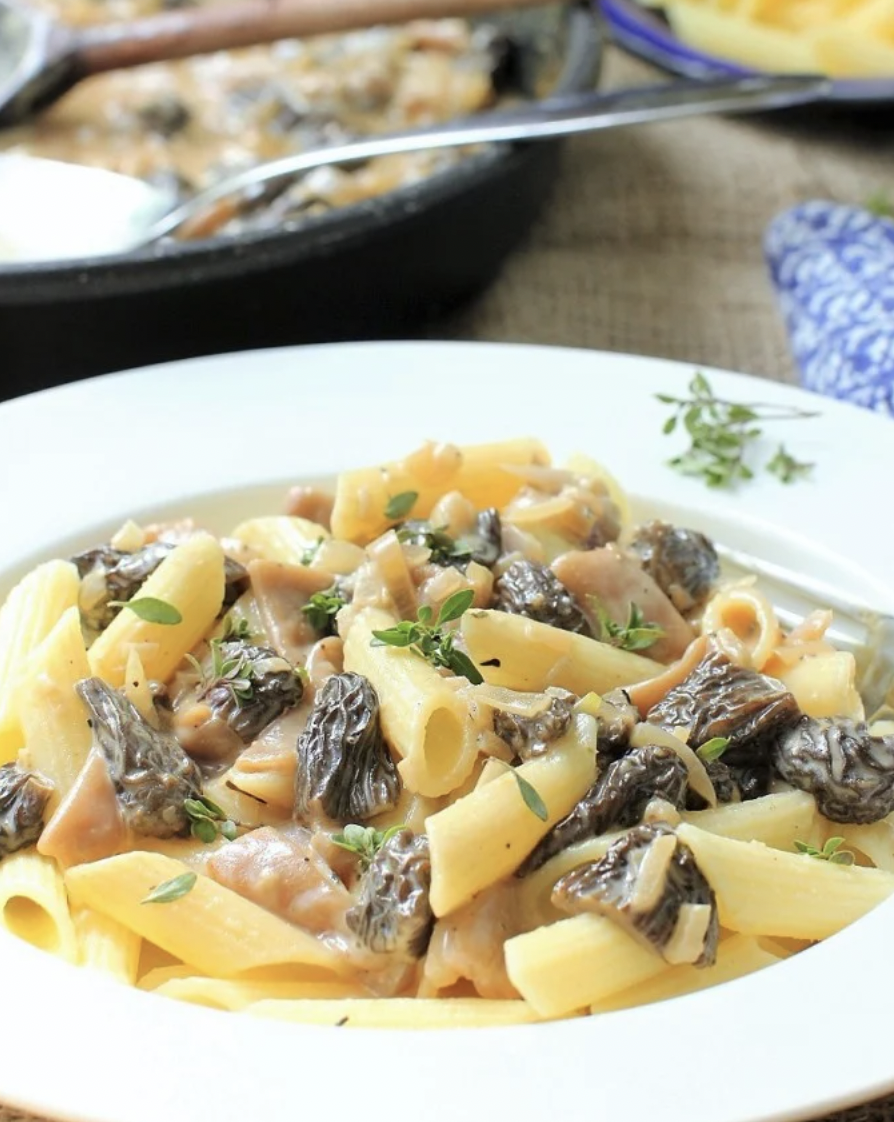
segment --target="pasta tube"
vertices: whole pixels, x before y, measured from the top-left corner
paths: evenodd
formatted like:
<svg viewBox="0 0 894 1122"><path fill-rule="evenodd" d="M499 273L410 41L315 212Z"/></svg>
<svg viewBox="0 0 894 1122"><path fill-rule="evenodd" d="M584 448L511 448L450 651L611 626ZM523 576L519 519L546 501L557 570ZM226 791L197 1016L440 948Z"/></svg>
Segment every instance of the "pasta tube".
<svg viewBox="0 0 894 1122"><path fill-rule="evenodd" d="M748 651L754 667L759 670L766 664L781 641L782 634L774 609L765 595L750 584L738 584L725 589L713 596L706 606L702 623L703 633L710 634L726 629L730 630Z"/></svg>
<svg viewBox="0 0 894 1122"><path fill-rule="evenodd" d="M264 1000L248 1006L246 1010L251 1015L310 1024L365 1028L445 1029L449 1028L492 1027L515 1024L533 1023L541 1019L527 1002L516 1000L489 1000L477 998L447 998L431 999L409 998L381 999L348 999L338 1001L324 1000Z"/></svg>
<svg viewBox="0 0 894 1122"><path fill-rule="evenodd" d="M288 565L304 565L307 552L317 545L330 539L330 532L323 526L303 518L284 516L271 516L251 519L240 524L233 532L231 536L248 547L260 558Z"/></svg>
<svg viewBox="0 0 894 1122"><path fill-rule="evenodd" d="M12 934L40 949L48 951L73 963L78 961L78 946L63 879L55 862L32 851L23 851L4 858L0 865L0 925Z"/></svg>
<svg viewBox="0 0 894 1122"><path fill-rule="evenodd" d="M864 707L856 686L856 663L852 653L841 651L836 651L828 654L804 657L790 667L777 672L775 676L782 681L794 696L800 708L806 715L817 718L843 716L859 721L864 719Z"/></svg>
<svg viewBox="0 0 894 1122"><path fill-rule="evenodd" d="M390 613L369 607L361 612L352 626L345 642L345 669L364 675L372 683L379 697L381 727L388 742L400 758L399 769L403 781L413 792L432 797L446 794L461 784L473 770L478 748L468 706L456 692L468 684L461 678L446 678L411 650L373 645L373 631L390 628L395 622Z"/></svg>
<svg viewBox="0 0 894 1122"><path fill-rule="evenodd" d="M70 868L65 876L69 892L74 902L99 911L206 975L228 978L253 968L285 963L306 968L308 978L343 969L343 960L320 941L205 876L198 876L193 888L182 897L169 903L148 904L142 902L154 888L188 871L187 866L162 854L137 851Z"/></svg>
<svg viewBox="0 0 894 1122"><path fill-rule="evenodd" d="M721 925L730 930L748 934L819 940L832 935L864 915L894 892L894 874L875 869L837 865L799 854L782 852L759 843L736 841L707 833L687 823L677 829L678 836L692 851L701 870L715 891Z"/></svg>
<svg viewBox="0 0 894 1122"><path fill-rule="evenodd" d="M483 889L512 873L549 830L574 807L596 778L595 746L583 742L574 729L552 745L550 752L488 782L426 820L431 855L432 875L430 901L435 915L442 916L463 905ZM528 806L518 783L519 778L534 789L546 808L547 816L544 821Z"/></svg>
<svg viewBox="0 0 894 1122"><path fill-rule="evenodd" d="M224 555L220 544L208 534L198 534L176 547L142 586L134 598L157 598L178 609L183 619L176 626L146 622L133 612L124 608L89 649L91 672L116 687L123 686L129 651L136 646L140 651L145 673L150 680L166 681L183 658L210 629L220 610L224 594Z"/></svg>
<svg viewBox="0 0 894 1122"><path fill-rule="evenodd" d="M14 587L0 610L0 764L13 760L22 744L22 731L19 718L19 687L24 675L28 672L26 664L29 656L47 637L66 611L77 606L80 581L75 566L69 562L52 561L39 566L27 575Z"/></svg>
<svg viewBox="0 0 894 1122"><path fill-rule="evenodd" d="M240 1011L251 1005L273 999L284 1001L306 1000L335 1002L345 998L356 997L362 992L359 986L346 981L313 981L303 982L273 981L267 982L229 981L182 974L178 977L169 977L157 985L151 985L154 992L182 1001L228 1011Z"/></svg>
<svg viewBox="0 0 894 1122"><path fill-rule="evenodd" d="M48 804L47 819L72 787L89 753L92 739L84 705L75 690L75 683L90 676L90 669L81 630L80 615L76 606L66 610L50 634L32 656L29 676L20 689L19 714L30 765L53 782L54 790Z"/></svg>
<svg viewBox="0 0 894 1122"><path fill-rule="evenodd" d="M104 915L89 908L79 908L74 911L73 917L79 952L79 960L81 965L133 986L137 979L142 940L138 934Z"/></svg>
<svg viewBox="0 0 894 1122"><path fill-rule="evenodd" d="M773 794L742 802L722 805L712 809L683 813L683 819L703 830L741 841L757 841L777 849L792 852L796 841L812 842L817 827L818 817L814 797L804 792L790 791Z"/></svg>
<svg viewBox="0 0 894 1122"><path fill-rule="evenodd" d="M524 691L541 692L550 686L559 686L581 695L591 691L602 693L617 687L655 677L664 669L660 664L641 656L589 638L506 612L472 610L462 615L461 630L469 653L488 683Z"/></svg>
<svg viewBox="0 0 894 1122"><path fill-rule="evenodd" d="M543 1017L558 1017L595 1004L614 994L646 981L667 969L667 964L658 953L641 945L610 919L585 913L515 937L505 943L505 955L507 971L512 984L527 1002Z"/></svg>
<svg viewBox="0 0 894 1122"><path fill-rule="evenodd" d="M409 513L415 518L427 518L438 499L448 492L459 491L477 507L503 506L523 487L523 480L506 468L514 466L549 465L549 454L540 442L532 439L518 439L504 442L460 448L452 445L430 443L401 461L371 468L344 472L339 475L331 524L334 537L365 544L387 530L396 521L385 514L389 499L412 491L417 496Z"/></svg>

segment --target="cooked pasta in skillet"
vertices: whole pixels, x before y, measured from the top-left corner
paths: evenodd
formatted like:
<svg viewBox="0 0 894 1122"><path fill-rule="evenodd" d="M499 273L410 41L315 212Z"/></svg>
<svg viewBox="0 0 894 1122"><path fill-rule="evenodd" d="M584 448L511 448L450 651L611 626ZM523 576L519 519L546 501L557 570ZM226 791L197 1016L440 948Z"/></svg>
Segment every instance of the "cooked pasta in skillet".
<svg viewBox="0 0 894 1122"><path fill-rule="evenodd" d="M602 467L581 455L559 469L535 439L472 447L429 444L401 461L340 475L332 497L315 488L294 488L283 513L260 512L220 539L189 521L123 526L107 544L38 566L15 587L0 612L0 917L8 931L87 969L180 1000L288 1020L348 1026L447 1027L525 1023L613 1010L677 996L770 966L859 918L894 891L894 738L887 723L863 712L853 656L826 641L832 613L817 612L787 634L757 584L724 580L712 542L696 528L632 521L624 492Z"/></svg>

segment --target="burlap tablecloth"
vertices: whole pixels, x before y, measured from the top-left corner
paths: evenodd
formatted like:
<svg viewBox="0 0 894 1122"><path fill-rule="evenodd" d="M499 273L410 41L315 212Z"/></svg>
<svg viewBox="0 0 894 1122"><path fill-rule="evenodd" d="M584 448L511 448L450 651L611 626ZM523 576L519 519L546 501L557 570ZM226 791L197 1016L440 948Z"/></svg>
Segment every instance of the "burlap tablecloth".
<svg viewBox="0 0 894 1122"><path fill-rule="evenodd" d="M825 119L812 124L765 120L704 119L657 125L576 139L569 144L553 201L524 247L506 266L500 280L476 305L430 331L433 336L569 345L647 354L740 370L780 380L794 380L795 373L762 259L762 234L773 215L797 202L816 197L860 203L876 190L894 188L894 134L881 123ZM654 80L654 70L614 52L606 67L606 85L619 86ZM894 1097L837 1114L835 1122L894 1122ZM0 1122L39 1122L31 1116L0 1106Z"/></svg>

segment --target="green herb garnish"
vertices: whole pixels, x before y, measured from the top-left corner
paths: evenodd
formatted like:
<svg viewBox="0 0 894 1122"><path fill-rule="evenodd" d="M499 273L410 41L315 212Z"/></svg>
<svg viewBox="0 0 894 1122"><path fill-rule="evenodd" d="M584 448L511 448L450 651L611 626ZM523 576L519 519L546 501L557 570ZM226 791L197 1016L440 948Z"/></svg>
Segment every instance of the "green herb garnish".
<svg viewBox="0 0 894 1122"><path fill-rule="evenodd" d="M515 768L511 770L526 806L540 820L545 822L548 818L548 810L542 798L538 792Z"/></svg>
<svg viewBox="0 0 894 1122"><path fill-rule="evenodd" d="M247 619L243 617L235 619L232 614L228 614L224 621L224 627L222 637L222 641L249 641L251 638L251 633L250 626Z"/></svg>
<svg viewBox="0 0 894 1122"><path fill-rule="evenodd" d="M336 845L358 856L364 867L368 866L375 856L388 840L406 827L402 824L393 826L384 831L377 830L373 827L365 827L354 824L349 824L344 827L343 831L332 836L331 840Z"/></svg>
<svg viewBox="0 0 894 1122"><path fill-rule="evenodd" d="M418 545L429 549L431 554L430 560L435 564L445 565L457 561L465 561L471 558L473 551L472 546L461 539L455 539L448 534L444 528L436 527L425 521L406 523L396 530L399 542Z"/></svg>
<svg viewBox="0 0 894 1122"><path fill-rule="evenodd" d="M796 840L794 844L798 852L813 858L826 861L830 863L848 866L853 865L855 861L855 855L849 850L841 849L845 839L839 835L828 839L820 850L815 847L804 842Z"/></svg>
<svg viewBox="0 0 894 1122"><path fill-rule="evenodd" d="M464 676L473 684L481 684L484 678L467 654L454 648L456 632L443 630L444 625L459 618L471 605L474 599L474 590L466 589L452 594L442 606L434 623L432 608L425 606L418 609L416 622L404 621L389 629L373 632L373 645L386 645L402 648L409 648L436 668L445 668L460 676Z"/></svg>
<svg viewBox="0 0 894 1122"><path fill-rule="evenodd" d="M110 601L109 606L129 609L142 620L149 623L164 625L176 625L182 622L182 614L175 606L155 597L140 597L127 601Z"/></svg>
<svg viewBox="0 0 894 1122"><path fill-rule="evenodd" d="M219 806L203 795L198 799L186 799L182 807L190 823L190 832L193 837L205 844L213 843L219 835L230 841L235 839L238 828L237 823L230 820Z"/></svg>
<svg viewBox="0 0 894 1122"><path fill-rule="evenodd" d="M301 566L308 566L312 564L324 541L323 537L318 537L316 542L304 549L299 559Z"/></svg>
<svg viewBox="0 0 894 1122"><path fill-rule="evenodd" d="M700 477L712 488L731 487L738 482L753 479L754 472L746 461L746 454L763 433L757 422L809 418L819 415L796 407L757 403L741 404L717 398L704 375L697 372L689 384L690 398L679 398L664 394L655 395L659 401L674 407L674 411L663 425L663 432L670 435L681 425L690 437L690 447L683 453L670 460L670 465L685 475ZM779 467L773 467L774 474L779 474Z"/></svg>
<svg viewBox="0 0 894 1122"><path fill-rule="evenodd" d="M627 622L623 625L616 624L594 597L592 603L600 625L600 637L601 641L621 649L631 651L646 650L665 635L664 630L656 624L645 621L641 609L634 602L629 604Z"/></svg>
<svg viewBox="0 0 894 1122"><path fill-rule="evenodd" d="M391 521L398 521L404 518L409 514L419 497L419 493L415 491L405 491L390 497L385 508L385 517Z"/></svg>
<svg viewBox="0 0 894 1122"><path fill-rule="evenodd" d="M864 202L864 209L878 217L882 217L889 218L894 217L894 202L889 193L880 189L871 194Z"/></svg>
<svg viewBox="0 0 894 1122"><path fill-rule="evenodd" d="M334 587L326 591L313 594L309 602L302 607L302 611L307 615L309 621L315 630L322 633L329 633L335 616L347 601Z"/></svg>
<svg viewBox="0 0 894 1122"><path fill-rule="evenodd" d="M799 462L787 452L784 446L780 444L775 454L766 465L766 470L770 473L775 475L784 483L791 483L807 476L813 471L814 463Z"/></svg>
<svg viewBox="0 0 894 1122"><path fill-rule="evenodd" d="M150 892L140 903L147 904L153 903L160 904L173 902L183 897L191 891L197 880L197 874L193 872L185 872L153 888Z"/></svg>
<svg viewBox="0 0 894 1122"><path fill-rule="evenodd" d="M711 738L699 747L696 751L696 753L704 763L710 763L720 759L730 744L730 738L718 736Z"/></svg>

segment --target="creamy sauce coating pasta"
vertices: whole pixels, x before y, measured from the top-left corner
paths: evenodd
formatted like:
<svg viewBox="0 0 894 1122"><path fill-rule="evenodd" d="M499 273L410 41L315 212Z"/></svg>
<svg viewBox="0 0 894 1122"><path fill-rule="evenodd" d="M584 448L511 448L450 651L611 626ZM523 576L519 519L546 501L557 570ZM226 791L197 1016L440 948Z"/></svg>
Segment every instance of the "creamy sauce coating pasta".
<svg viewBox="0 0 894 1122"><path fill-rule="evenodd" d="M127 524L108 544L40 566L13 590L0 613L0 922L7 932L117 981L219 1009L311 1023L435 1028L526 1023L662 1001L763 968L857 920L894 891L894 737L865 721L852 658L825 640L831 614L817 613L787 635L759 587L726 581L711 542L692 528L632 523L619 485L591 460L555 468L538 441L519 440L470 448L431 444L404 459L340 476L333 496L305 487L289 493L284 514L265 510L220 538L191 523Z"/></svg>

